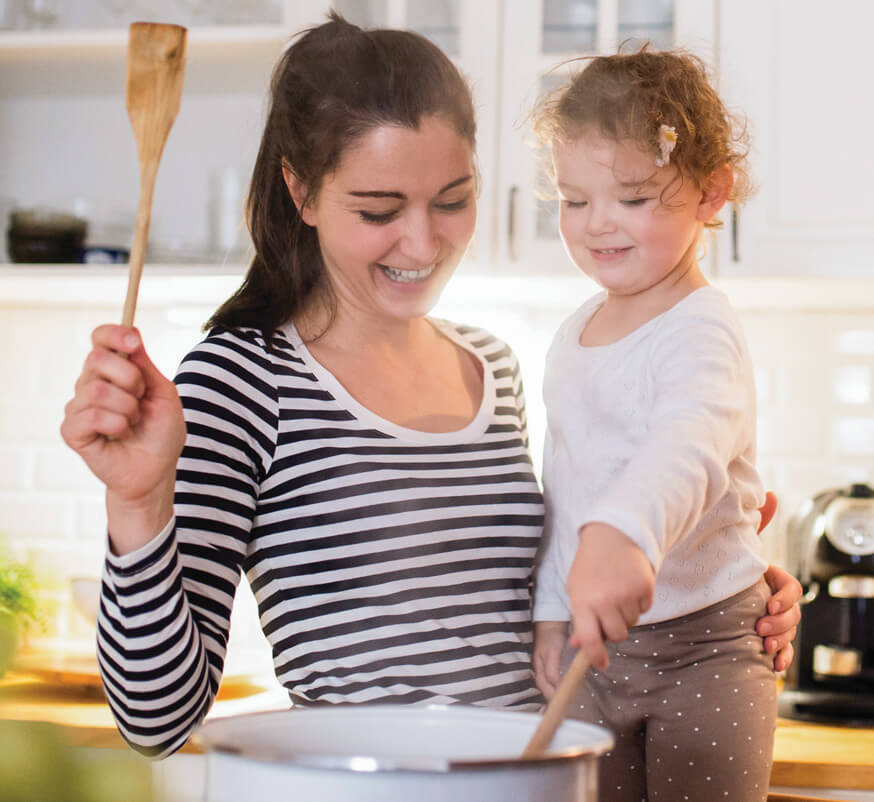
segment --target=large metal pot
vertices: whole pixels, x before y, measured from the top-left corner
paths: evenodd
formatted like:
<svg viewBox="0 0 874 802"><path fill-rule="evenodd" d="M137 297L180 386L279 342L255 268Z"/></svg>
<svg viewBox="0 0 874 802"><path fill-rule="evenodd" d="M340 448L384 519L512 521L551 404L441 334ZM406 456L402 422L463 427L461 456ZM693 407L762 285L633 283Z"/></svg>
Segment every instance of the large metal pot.
<svg viewBox="0 0 874 802"><path fill-rule="evenodd" d="M541 717L536 714L457 707L337 706L253 714L206 722L196 737L207 750L207 802L236 802L241 799L314 800L321 802L533 802L592 802L597 799L597 758L613 745L609 731L582 722L566 721L561 726L548 753L541 759L523 761L519 757Z"/></svg>

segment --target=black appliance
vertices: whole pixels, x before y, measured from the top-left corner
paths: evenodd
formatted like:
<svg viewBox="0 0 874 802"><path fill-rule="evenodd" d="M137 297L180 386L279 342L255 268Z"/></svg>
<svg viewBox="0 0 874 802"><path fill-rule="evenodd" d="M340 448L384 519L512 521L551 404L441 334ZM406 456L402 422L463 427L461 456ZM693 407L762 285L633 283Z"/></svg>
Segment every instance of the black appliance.
<svg viewBox="0 0 874 802"><path fill-rule="evenodd" d="M854 484L848 487L825 491L808 501L790 522L787 531L789 549L797 563L794 572L803 585L802 617L794 643L795 657L778 700L779 714L790 718L872 726L874 722L874 488L864 484Z"/></svg>

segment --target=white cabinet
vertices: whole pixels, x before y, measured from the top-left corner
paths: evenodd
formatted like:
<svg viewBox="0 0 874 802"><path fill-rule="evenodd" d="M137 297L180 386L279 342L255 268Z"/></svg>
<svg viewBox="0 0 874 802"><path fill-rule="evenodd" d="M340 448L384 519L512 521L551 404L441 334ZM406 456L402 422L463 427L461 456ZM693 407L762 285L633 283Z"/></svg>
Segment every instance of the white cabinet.
<svg viewBox="0 0 874 802"><path fill-rule="evenodd" d="M509 269L529 273L566 273L574 270L558 239L556 200L538 198L550 189L538 162L529 131L528 116L539 96L558 85L569 73L567 61L577 56L614 52L623 42L628 47L642 41L651 41L655 47L683 46L711 63L713 55L716 0L506 0L504 4L501 72L503 88L500 104L496 222L497 236L495 244L496 261Z"/></svg>
<svg viewBox="0 0 874 802"><path fill-rule="evenodd" d="M271 70L290 34L321 21L332 6L362 25L413 28L434 40L455 59L472 84L478 109L483 210L491 207L496 184L496 115L499 0L337 0L251 0L246 3L213 4L190 0L86 0L72 4L51 0L22 0L1 6L32 10L0 21L0 98L0 215L5 219L10 207L40 205L78 212L91 220L90 244L125 246L130 242L138 195L138 167L135 145L124 102L127 25L137 19L180 23L190 27L184 91L181 109L168 139L157 180L148 261L172 263L243 263L248 239L243 222L244 195L261 134ZM231 253L217 247L210 212L217 194L233 192L239 213L240 248ZM483 213L471 253L484 264L493 240L491 215Z"/></svg>
<svg viewBox="0 0 874 802"><path fill-rule="evenodd" d="M874 4L848 0L833 0L827 4L781 0L734 0L720 4L720 74L722 95L748 117L752 139L752 170L760 190L719 237L719 268L722 275L874 275L874 159L870 142L874 121L870 82L874 69L870 38L874 23Z"/></svg>
<svg viewBox="0 0 874 802"><path fill-rule="evenodd" d="M568 74L560 64L575 56L612 51L626 39L689 48L715 67L717 84L729 105L747 114L753 138L752 169L760 191L743 210L725 212L725 227L707 253L707 269L719 275L874 275L874 163L868 142L874 116L864 82L874 71L874 58L865 37L874 26L874 4L837 0L828 5L786 0L338 0L266 0L217 4L194 0L83 0L74 4L53 0L6 0L0 22L0 217L14 204L77 208L91 219L95 239L115 236L117 246L129 242L139 192L135 145L124 106L126 25L135 18L159 19L191 25L183 104L167 145L158 178L150 244L149 261L243 264L246 256L217 247L210 209L217 190L237 193L240 243L247 243L241 207L263 123L270 71L291 33L322 20L332 6L360 25L410 28L427 35L451 55L471 82L478 114L478 145L481 186L479 224L469 260L478 271L568 274L575 272L558 240L554 200L538 200L536 187L549 188L531 142L527 118L538 97ZM10 8L41 10L42 19L10 19Z"/></svg>

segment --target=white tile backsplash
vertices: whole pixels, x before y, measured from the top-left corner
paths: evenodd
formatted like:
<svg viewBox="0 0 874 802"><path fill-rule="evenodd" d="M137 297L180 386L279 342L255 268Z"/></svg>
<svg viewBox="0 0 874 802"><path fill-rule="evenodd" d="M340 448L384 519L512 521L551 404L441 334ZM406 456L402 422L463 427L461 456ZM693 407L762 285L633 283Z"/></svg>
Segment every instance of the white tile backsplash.
<svg viewBox="0 0 874 802"><path fill-rule="evenodd" d="M837 340L837 351L842 354L849 354L867 356L874 356L874 326L869 322L870 328L861 329L849 329L839 332Z"/></svg>
<svg viewBox="0 0 874 802"><path fill-rule="evenodd" d="M864 364L837 366L834 376L834 398L838 403L852 405L868 405L872 399L872 369Z"/></svg>
<svg viewBox="0 0 874 802"><path fill-rule="evenodd" d="M792 562L783 545L784 524L805 498L826 487L874 479L874 294L853 292L851 309L836 308L834 286L822 296L833 300L818 305L816 292L802 292L790 279L785 290L748 288L733 297L731 287L724 287L741 313L756 369L759 411L759 466L765 483L781 500L778 515L762 537L767 557L785 564ZM0 299L0 472L0 537L6 536L17 553L33 553L57 577L100 573L106 526L102 486L60 439L59 427L95 325L119 316L101 297L89 303L87 291L80 291L67 303ZM545 428L541 389L544 357L555 328L585 297L589 289L583 284L553 286L553 280L482 278L472 288L458 277L450 286L435 313L488 328L511 344L520 359L526 391L532 453L539 472ZM199 328L225 294L222 282L220 298L180 292L171 300L146 300L136 319L156 364L171 376L184 354L203 336ZM234 617L234 643L262 645L253 599L246 595ZM83 627L67 614L57 616L58 628L77 636Z"/></svg>

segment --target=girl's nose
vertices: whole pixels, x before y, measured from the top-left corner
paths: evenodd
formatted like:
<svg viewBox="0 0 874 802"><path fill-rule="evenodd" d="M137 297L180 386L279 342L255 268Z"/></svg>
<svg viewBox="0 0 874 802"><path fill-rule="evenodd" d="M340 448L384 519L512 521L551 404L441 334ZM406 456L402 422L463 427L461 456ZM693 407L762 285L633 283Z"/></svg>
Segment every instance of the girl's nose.
<svg viewBox="0 0 874 802"><path fill-rule="evenodd" d="M590 204L587 222L587 233L593 235L611 232L615 227L608 209L604 204Z"/></svg>

